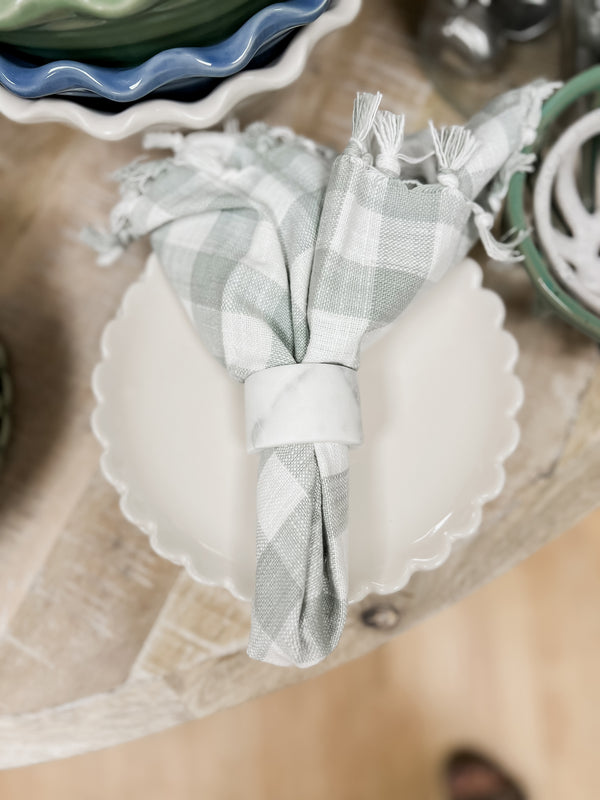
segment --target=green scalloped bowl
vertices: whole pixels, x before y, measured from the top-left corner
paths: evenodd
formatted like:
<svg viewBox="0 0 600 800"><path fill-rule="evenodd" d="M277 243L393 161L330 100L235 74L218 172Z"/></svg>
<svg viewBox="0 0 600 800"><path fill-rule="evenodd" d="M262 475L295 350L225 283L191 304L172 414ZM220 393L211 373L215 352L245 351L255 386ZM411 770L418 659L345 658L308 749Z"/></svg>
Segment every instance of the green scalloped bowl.
<svg viewBox="0 0 600 800"><path fill-rule="evenodd" d="M111 16L94 13L110 6L108 2L91 3L88 13L81 11L66 12L67 3L63 0L39 4L48 10L54 7L57 13L37 23L10 29L10 23L2 15L2 0L0 0L0 42L31 57L46 61L65 59L117 66L131 66L142 62L162 51L177 47L205 47L226 40L257 12L272 4L273 0L160 0L160 2L145 0L116 3ZM83 1L71 3L73 9L88 8ZM115 11L127 9L132 12L120 17ZM26 6L31 10L31 3Z"/></svg>
<svg viewBox="0 0 600 800"><path fill-rule="evenodd" d="M157 0L0 0L0 29L8 30L55 21L67 20L78 16L91 18L96 17L100 19L115 19L139 13L157 4Z"/></svg>
<svg viewBox="0 0 600 800"><path fill-rule="evenodd" d="M0 30L17 30L32 26L47 26L54 29L73 28L88 21L117 20L154 10L158 7L171 8L194 5L203 10L210 10L214 17L216 12L227 13L229 7L236 4L228 0L0 0Z"/></svg>
<svg viewBox="0 0 600 800"><path fill-rule="evenodd" d="M600 318L577 300L558 282L537 246L533 236L528 236L519 247L524 257L524 266L538 294L557 315L574 327L600 343ZM586 95L600 91L600 66L596 66L581 73L567 83L546 102L543 108L542 118L536 141L525 151L539 153L548 142L551 127L576 101ZM525 199L527 192L527 181L533 179L524 173L517 173L510 182L505 212L510 226L523 231L530 229L530 221L525 206Z"/></svg>

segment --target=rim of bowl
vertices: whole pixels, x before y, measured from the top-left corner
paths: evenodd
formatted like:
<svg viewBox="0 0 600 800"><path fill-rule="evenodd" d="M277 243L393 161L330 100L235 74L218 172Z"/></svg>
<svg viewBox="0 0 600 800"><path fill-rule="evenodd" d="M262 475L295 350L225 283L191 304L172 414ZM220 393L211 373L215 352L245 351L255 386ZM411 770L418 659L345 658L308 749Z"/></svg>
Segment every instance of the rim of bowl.
<svg viewBox="0 0 600 800"><path fill-rule="evenodd" d="M524 265L530 279L539 294L558 316L586 335L600 342L600 318L582 304L565 289L551 271L543 255L536 245L530 234L518 247L524 258ZM541 121L536 141L524 151L539 154L551 124L570 106L584 95L600 90L600 66L595 66L581 73L569 81L552 96L543 106ZM507 197L506 212L510 227L522 231L530 231L530 226L525 209L525 189L526 175L522 172L514 175L510 183Z"/></svg>
<svg viewBox="0 0 600 800"><path fill-rule="evenodd" d="M96 96L116 102L134 102L172 83L195 78L225 78L243 70L262 49L292 30L310 24L326 11L332 0L287 0L271 4L252 15L235 33L217 44L203 47L181 47L164 50L135 66L120 68L96 65L73 59L56 59L40 65L13 58L0 52L0 84L20 97L36 99L70 91L86 91Z"/></svg>
<svg viewBox="0 0 600 800"><path fill-rule="evenodd" d="M120 140L148 129L205 129L220 123L240 102L252 96L285 87L297 79L305 67L309 54L317 42L327 34L351 23L360 11L361 0L332 0L331 6L313 22L303 27L288 45L284 53L275 64L255 70L246 70L226 79L207 96L197 101L187 102L163 99L147 99L117 112L96 111L64 98L44 98L33 100L21 98L0 86L0 112L13 121L28 124L44 122L62 122L102 140Z"/></svg>

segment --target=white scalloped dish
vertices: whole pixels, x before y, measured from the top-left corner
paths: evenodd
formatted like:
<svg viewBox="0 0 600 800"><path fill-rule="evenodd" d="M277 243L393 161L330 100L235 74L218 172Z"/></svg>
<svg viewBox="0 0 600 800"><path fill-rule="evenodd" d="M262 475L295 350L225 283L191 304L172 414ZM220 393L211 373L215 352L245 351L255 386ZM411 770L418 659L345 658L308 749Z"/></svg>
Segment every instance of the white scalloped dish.
<svg viewBox="0 0 600 800"><path fill-rule="evenodd" d="M455 540L473 535L479 527L483 504L499 495L504 482L503 462L517 445L520 430L514 418L522 400L522 386L513 371L518 351L514 338L503 329L504 307L497 294L481 288L481 269L468 258L432 289L422 293L389 332L366 351L359 371L365 444L351 452L350 561L350 600L357 601L370 592L388 593L403 588L414 571L433 569L445 561ZM92 378L98 404L91 423L103 449L101 464L105 477L120 492L122 513L148 535L155 551L185 568L197 581L224 586L241 599L253 595L256 458L245 453L243 390L204 349L170 289L154 256L140 279L127 291L117 317L106 327L102 340L102 359Z"/></svg>

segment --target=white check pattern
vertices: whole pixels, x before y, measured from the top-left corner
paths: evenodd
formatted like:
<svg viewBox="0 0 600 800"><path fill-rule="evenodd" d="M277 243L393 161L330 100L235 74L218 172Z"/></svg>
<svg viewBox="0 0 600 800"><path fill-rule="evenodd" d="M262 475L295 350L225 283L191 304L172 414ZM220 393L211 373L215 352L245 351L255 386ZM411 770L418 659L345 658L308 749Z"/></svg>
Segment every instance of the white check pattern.
<svg viewBox="0 0 600 800"><path fill-rule="evenodd" d="M495 242L489 232L490 209L504 193L516 156L535 132L548 84L539 83L502 95L464 128L417 134L403 142L403 119L377 110L380 96L360 95L355 108L353 138L340 157L286 131L255 123L243 133L177 135L157 143L173 145L175 153L170 159L132 164L122 175L123 199L112 215L113 234L103 243L111 257L135 237L151 233L153 248L200 337L236 380L242 381L258 370L292 363L337 363L357 370L364 336L396 319L427 282L436 281L464 256L479 232L489 249L513 258L511 247ZM348 447L334 443L279 446L261 452L257 492L256 585L248 653L254 658L280 665L311 666L326 657L335 648L344 627L347 605Z"/></svg>

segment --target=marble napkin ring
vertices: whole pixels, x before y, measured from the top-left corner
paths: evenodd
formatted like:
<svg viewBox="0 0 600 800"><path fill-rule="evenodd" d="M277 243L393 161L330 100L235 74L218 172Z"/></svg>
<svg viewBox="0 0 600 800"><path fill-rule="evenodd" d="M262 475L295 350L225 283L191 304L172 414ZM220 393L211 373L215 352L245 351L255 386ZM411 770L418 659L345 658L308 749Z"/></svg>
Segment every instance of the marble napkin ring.
<svg viewBox="0 0 600 800"><path fill-rule="evenodd" d="M357 371L335 364L312 363L306 364L301 363L270 368L256 372L244 381L247 449L251 454L263 449L292 444L332 442L355 446L362 444L362 429Z"/></svg>

